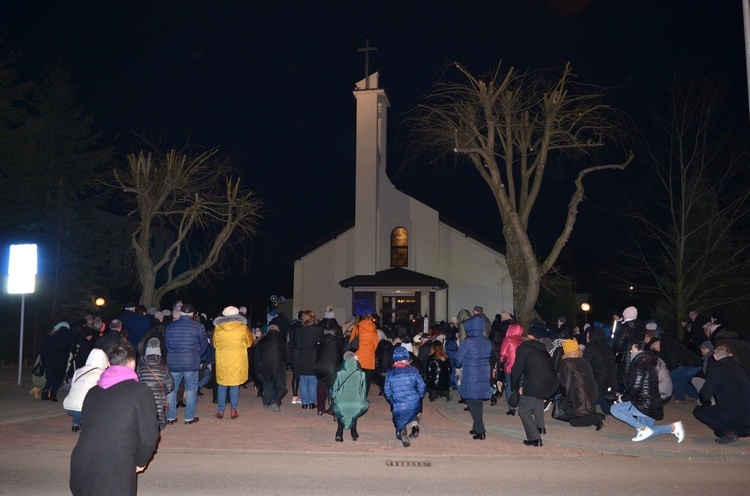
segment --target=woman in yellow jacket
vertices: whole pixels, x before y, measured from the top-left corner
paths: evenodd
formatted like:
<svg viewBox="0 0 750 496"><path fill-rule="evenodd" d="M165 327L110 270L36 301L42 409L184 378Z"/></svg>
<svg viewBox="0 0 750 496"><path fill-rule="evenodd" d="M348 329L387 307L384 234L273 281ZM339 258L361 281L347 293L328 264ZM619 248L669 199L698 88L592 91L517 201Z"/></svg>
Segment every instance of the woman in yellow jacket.
<svg viewBox="0 0 750 496"><path fill-rule="evenodd" d="M229 306L224 309L221 316L213 320L215 326L212 343L216 351L216 379L218 386L218 411L215 416L218 420L223 418L226 404L227 389L228 389L231 408L231 418L235 420L239 416L237 410L239 398L239 386L247 380L248 374L248 356L247 349L253 346L254 340L253 336L247 325L245 317L239 315L239 309L233 306Z"/></svg>
<svg viewBox="0 0 750 496"><path fill-rule="evenodd" d="M374 374L375 366L375 353L379 340L376 326L370 313L361 315L361 319L352 331L349 342L351 342L359 335L359 340L358 347L355 353L365 374L366 380L366 395L368 395L371 381Z"/></svg>

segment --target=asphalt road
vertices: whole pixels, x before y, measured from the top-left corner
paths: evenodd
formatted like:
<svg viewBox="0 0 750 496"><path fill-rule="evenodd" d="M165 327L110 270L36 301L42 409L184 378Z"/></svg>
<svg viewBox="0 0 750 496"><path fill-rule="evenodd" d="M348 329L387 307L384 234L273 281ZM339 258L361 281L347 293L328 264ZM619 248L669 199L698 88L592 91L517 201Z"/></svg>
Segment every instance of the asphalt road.
<svg viewBox="0 0 750 496"><path fill-rule="evenodd" d="M553 460L532 456L516 459L490 459L438 457L417 458L367 455L269 454L227 451L199 452L160 452L157 459L139 478L139 496L164 495L196 496L215 495L384 495L399 494L428 495L459 494L600 495L701 495L746 495L750 481L747 465L727 462L702 462L674 460L658 460L606 455L598 458ZM0 494L17 496L58 495L68 494L69 449L0 448L3 469L0 478Z"/></svg>

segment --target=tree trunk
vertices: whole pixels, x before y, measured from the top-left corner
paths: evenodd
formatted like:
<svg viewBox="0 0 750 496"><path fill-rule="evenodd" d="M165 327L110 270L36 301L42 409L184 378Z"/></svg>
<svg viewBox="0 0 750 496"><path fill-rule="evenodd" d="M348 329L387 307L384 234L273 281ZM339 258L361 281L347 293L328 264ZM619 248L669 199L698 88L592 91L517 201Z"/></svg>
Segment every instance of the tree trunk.
<svg viewBox="0 0 750 496"><path fill-rule="evenodd" d="M506 241L506 263L513 285L513 293L514 311L517 322L527 328L534 315L534 310L540 291L540 280L537 260L533 253L530 260L524 253L519 242L515 236L507 232L508 228L504 234Z"/></svg>

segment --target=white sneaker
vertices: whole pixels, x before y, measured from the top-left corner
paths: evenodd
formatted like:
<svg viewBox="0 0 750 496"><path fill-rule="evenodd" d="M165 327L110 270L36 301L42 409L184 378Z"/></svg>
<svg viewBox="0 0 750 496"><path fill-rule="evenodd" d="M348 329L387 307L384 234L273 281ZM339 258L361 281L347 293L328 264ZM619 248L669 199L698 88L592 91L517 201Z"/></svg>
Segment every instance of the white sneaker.
<svg viewBox="0 0 750 496"><path fill-rule="evenodd" d="M295 396L294 396L291 401L291 404L300 404L301 402L300 398Z"/></svg>
<svg viewBox="0 0 750 496"><path fill-rule="evenodd" d="M672 433L677 437L678 443L682 443L685 437L685 432L684 428L683 423L682 421L679 421L673 424L673 431Z"/></svg>
<svg viewBox="0 0 750 496"><path fill-rule="evenodd" d="M544 407L544 412L547 412L551 410L554 404L554 400L548 400L545 406Z"/></svg>
<svg viewBox="0 0 750 496"><path fill-rule="evenodd" d="M643 441L644 440L652 436L653 435L653 431L650 427L645 427L638 430L637 433L636 437L632 438L632 441L637 442Z"/></svg>

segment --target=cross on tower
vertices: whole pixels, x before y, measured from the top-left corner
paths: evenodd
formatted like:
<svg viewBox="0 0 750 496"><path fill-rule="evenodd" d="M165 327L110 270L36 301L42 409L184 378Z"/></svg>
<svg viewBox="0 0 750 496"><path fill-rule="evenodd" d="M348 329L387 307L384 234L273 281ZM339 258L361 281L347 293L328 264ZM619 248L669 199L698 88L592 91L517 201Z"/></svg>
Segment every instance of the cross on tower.
<svg viewBox="0 0 750 496"><path fill-rule="evenodd" d="M357 48L357 52L365 52L365 89L370 89L369 80L369 52L377 50L377 47L369 47L369 39L366 39L365 48Z"/></svg>

